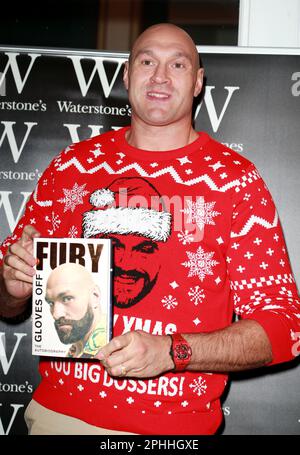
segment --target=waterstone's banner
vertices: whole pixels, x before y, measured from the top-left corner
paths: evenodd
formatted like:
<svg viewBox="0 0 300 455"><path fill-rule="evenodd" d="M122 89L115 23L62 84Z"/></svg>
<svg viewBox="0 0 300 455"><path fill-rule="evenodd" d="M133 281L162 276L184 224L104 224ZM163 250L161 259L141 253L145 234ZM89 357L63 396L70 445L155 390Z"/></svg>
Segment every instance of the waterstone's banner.
<svg viewBox="0 0 300 455"><path fill-rule="evenodd" d="M117 129L130 123L130 108L122 80L123 65L126 55L79 51L69 51L42 49L8 48L1 47L0 52L0 235L1 241L13 230L38 179L53 157L69 144L91 137L112 129ZM251 160L256 164L273 195L280 215L296 280L300 283L300 247L299 236L300 214L299 204L300 184L300 51L279 51L247 49L215 48L199 48L206 76L205 94L195 102L194 115L196 129L207 131L210 135ZM300 434L300 400L299 361L290 364L233 375L222 404L225 418L222 434ZM15 325L0 321L0 434L25 434L24 411L39 380L38 369L38 358L31 355L31 319ZM32 225L36 221L32 213Z"/></svg>

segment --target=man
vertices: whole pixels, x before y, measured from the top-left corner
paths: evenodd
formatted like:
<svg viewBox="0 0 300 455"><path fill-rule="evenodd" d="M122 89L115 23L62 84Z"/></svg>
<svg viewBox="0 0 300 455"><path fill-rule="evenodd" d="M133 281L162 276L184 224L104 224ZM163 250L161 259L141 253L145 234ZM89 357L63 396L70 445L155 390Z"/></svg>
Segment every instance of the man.
<svg viewBox="0 0 300 455"><path fill-rule="evenodd" d="M126 273L119 275L119 283L130 284L129 271L136 269L133 236L146 234L150 221L153 235L160 229L159 207L152 208L135 205L140 226L133 227L130 210L118 206L118 215L125 209L125 218L115 217L114 196L96 192L110 186L112 177L142 177L170 201L174 195L183 202L180 210L171 209L172 224L169 236L162 236L159 272L150 292L132 306L125 298L115 310L114 338L96 355L101 362L98 380L87 380L78 374L76 363L69 365L68 374L58 372L46 361L41 364L42 381L32 397L39 407L33 419L32 434L39 422L41 431L51 432L47 423L52 415L66 428L65 422L71 422L71 430L84 431L150 434L214 434L222 422L220 399L226 385L228 372L249 369L287 361L293 358L294 333L299 331L299 301L274 203L265 185L254 166L248 160L213 140L205 133L197 133L191 125L192 100L202 89L203 69L199 67L197 51L192 39L181 29L170 24L159 24L146 30L136 41L124 71L124 81L132 108L132 126L72 146L74 152L66 151L45 171L44 178L50 183L42 188L38 186L29 203L35 207L39 230L27 225L31 215L26 214L14 232L21 239L14 243L9 239L4 243L3 292L2 312L7 318L21 313L31 292L35 260L32 254L32 238L47 231L45 216L49 210L65 219L52 234L57 237L67 236L72 226L83 229L84 235L99 235L80 226L82 218L97 204L94 227L101 226L100 235L114 235L114 229L118 229L116 251L122 250ZM63 211L63 190L66 186L71 190L74 183L85 191L69 216ZM102 152L93 163L88 163L88 157L96 143ZM149 262L149 255L140 251L139 269ZM107 216L112 227L109 234L104 232L103 221ZM200 236L195 236L195 230L187 228L189 224L197 226ZM232 323L233 311L242 319ZM147 210L146 220L142 221L143 207ZM118 183L116 193L123 191ZM222 176L216 171L222 166ZM52 431L61 431L57 425Z"/></svg>
<svg viewBox="0 0 300 455"><path fill-rule="evenodd" d="M105 346L106 338L106 331L105 320L101 311L100 302L100 288L95 284L91 275L82 265L73 263L65 263L55 268L49 276L46 286L46 293L45 300L49 305L51 314L54 319L54 324L60 341L65 344L72 344L67 353L67 357L76 357L89 358L94 357L101 347Z"/></svg>

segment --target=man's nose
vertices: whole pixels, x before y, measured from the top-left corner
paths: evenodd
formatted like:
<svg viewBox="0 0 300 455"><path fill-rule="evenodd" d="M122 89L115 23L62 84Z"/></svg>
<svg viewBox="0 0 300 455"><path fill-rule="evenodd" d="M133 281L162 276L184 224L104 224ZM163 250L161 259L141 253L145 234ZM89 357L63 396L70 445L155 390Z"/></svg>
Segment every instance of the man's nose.
<svg viewBox="0 0 300 455"><path fill-rule="evenodd" d="M151 78L152 83L162 84L167 83L169 82L169 78L168 71L166 65L160 63L156 66L153 74Z"/></svg>

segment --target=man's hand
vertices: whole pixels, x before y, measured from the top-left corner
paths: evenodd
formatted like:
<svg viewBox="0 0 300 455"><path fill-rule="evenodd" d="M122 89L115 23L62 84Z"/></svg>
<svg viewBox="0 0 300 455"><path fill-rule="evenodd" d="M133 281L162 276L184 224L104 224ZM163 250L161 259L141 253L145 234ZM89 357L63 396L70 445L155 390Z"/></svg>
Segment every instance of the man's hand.
<svg viewBox="0 0 300 455"><path fill-rule="evenodd" d="M33 268L36 264L36 260L33 255L33 238L41 235L33 226L27 225L24 229L21 238L15 243L10 246L3 260L3 281L8 295L12 297L11 302L11 306L17 306L18 302L23 302L28 299L32 291L33 278L35 274L35 269Z"/></svg>
<svg viewBox="0 0 300 455"><path fill-rule="evenodd" d="M101 360L104 366L111 376L145 378L154 377L160 374L173 369L174 365L169 353L171 345L171 338L168 336L157 336L149 334L143 331L131 331L114 338L105 346L100 350L96 357Z"/></svg>

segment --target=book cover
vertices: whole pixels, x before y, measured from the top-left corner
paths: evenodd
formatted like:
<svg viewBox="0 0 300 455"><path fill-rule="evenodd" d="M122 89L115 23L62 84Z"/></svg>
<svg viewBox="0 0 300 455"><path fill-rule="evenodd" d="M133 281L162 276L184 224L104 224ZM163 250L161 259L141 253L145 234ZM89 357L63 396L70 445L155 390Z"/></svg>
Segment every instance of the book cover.
<svg viewBox="0 0 300 455"><path fill-rule="evenodd" d="M32 351L33 355L57 357L90 358L94 357L102 346L108 343L112 335L112 253L111 240L106 239L34 238L34 255L37 259L36 274L33 281L32 309Z"/></svg>

